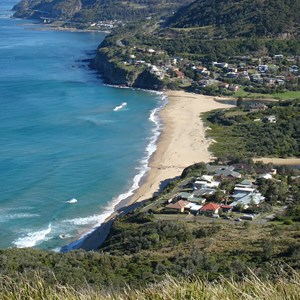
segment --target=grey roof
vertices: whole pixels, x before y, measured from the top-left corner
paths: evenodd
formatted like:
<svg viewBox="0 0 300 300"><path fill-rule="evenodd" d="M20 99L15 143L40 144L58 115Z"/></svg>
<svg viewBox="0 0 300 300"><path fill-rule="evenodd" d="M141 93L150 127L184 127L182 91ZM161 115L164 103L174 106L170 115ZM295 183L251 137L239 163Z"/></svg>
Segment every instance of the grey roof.
<svg viewBox="0 0 300 300"><path fill-rule="evenodd" d="M234 169L234 167L233 166L221 165L209 165L208 163L207 168L207 170L210 172L214 172L220 169L227 169L233 171Z"/></svg>
<svg viewBox="0 0 300 300"><path fill-rule="evenodd" d="M217 191L214 189L209 188L205 188L203 189L197 190L193 192L194 197L197 197L210 194L213 194Z"/></svg>
<svg viewBox="0 0 300 300"><path fill-rule="evenodd" d="M230 204L232 206L236 206L238 204L244 205L248 205L253 201L256 205L263 201L266 198L259 193L252 193L254 194L249 194L242 198Z"/></svg>
<svg viewBox="0 0 300 300"><path fill-rule="evenodd" d="M238 172L236 172L227 168L223 168L225 169L219 169L215 171L216 176L217 175L230 176L237 178L241 177L241 174Z"/></svg>

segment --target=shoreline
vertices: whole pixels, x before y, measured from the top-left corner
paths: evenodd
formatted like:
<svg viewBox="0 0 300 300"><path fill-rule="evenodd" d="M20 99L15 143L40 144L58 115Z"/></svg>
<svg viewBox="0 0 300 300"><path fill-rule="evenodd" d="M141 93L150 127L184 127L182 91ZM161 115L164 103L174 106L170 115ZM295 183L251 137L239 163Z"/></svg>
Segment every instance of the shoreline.
<svg viewBox="0 0 300 300"><path fill-rule="evenodd" d="M160 136L158 138L155 151L151 156L148 163L149 171L141 178L139 187L133 191L133 195L122 200L115 206L115 210L100 226L96 228L90 233L78 240L62 248L62 251L68 251L73 250L72 245L77 246L73 249L79 248L89 251L98 249L105 240L109 233L111 225L116 217L123 215L133 210L142 205L148 199L152 197L157 193L165 186L167 182L181 175L182 171L188 166L198 162L210 162L214 158L208 149L211 140L207 139L205 133L206 129L199 114L215 109L229 108L233 105L215 101L215 97L189 93L181 91L167 91L163 94L167 96L168 102L159 112L159 116L163 125Z"/></svg>

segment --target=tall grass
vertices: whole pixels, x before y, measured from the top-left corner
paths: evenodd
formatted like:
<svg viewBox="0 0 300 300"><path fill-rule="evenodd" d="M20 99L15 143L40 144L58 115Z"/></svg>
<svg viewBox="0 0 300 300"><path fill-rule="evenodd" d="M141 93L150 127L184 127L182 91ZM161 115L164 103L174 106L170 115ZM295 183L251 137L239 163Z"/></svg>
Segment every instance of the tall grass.
<svg viewBox="0 0 300 300"><path fill-rule="evenodd" d="M210 299L215 300L225 299L232 300L265 300L300 299L300 273L292 270L292 275L286 276L282 276L275 281L267 280L262 280L253 274L241 281L229 280L225 278L215 282L210 282L196 278L193 280L182 279L180 280L168 277L160 283L154 285L150 285L143 289L132 289L128 287L121 290L114 290L112 287L103 289L91 287L86 283L83 283L83 287L76 289L73 287L60 285L59 283L49 286L46 283L41 277L37 275L30 281L23 276L20 276L17 281L5 276L0 277L0 299L5 300L33 300L37 299L58 300L119 300L202 300L206 300Z"/></svg>

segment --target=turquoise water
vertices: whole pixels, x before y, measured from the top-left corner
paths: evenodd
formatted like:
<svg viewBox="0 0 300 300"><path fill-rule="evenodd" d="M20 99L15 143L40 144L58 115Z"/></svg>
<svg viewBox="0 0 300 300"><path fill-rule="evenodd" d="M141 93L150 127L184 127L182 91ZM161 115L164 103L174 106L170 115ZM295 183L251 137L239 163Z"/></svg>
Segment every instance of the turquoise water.
<svg viewBox="0 0 300 300"><path fill-rule="evenodd" d="M155 149L155 142L159 134L160 124L156 114L163 101L161 94L135 90L114 88L103 85L95 73L89 70L83 59L92 58L92 52L103 39L105 34L99 33L65 32L30 30L41 26L32 24L28 21L11 19L9 10L16 0L5 0L0 3L0 247L34 247L46 249L58 249L99 224L112 212L114 205L131 194L138 185L140 179L147 170L147 163L150 155ZM113 110L123 102L128 103L118 110ZM76 199L77 203L68 203L72 199Z"/></svg>

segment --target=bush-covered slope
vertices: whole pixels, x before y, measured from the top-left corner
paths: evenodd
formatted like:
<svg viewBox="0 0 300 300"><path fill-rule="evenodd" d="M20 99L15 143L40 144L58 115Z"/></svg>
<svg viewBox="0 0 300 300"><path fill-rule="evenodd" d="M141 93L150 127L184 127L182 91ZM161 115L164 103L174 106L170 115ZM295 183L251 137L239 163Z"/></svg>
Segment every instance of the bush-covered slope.
<svg viewBox="0 0 300 300"><path fill-rule="evenodd" d="M145 0L137 0L127 1L113 0L109 1L105 0L23 0L13 8L16 10L15 16L29 18L38 18L42 16L62 19L67 20L71 19L77 21L88 22L86 21L92 22L100 20L132 20L141 19L155 15L169 15L183 5L190 3L190 0L180 1L182 0L162 0L164 1L154 0L149 1Z"/></svg>
<svg viewBox="0 0 300 300"><path fill-rule="evenodd" d="M183 28L194 27L213 26L217 34L231 36L249 36L253 35L262 36L279 36L283 37L298 36L299 32L300 16L299 12L300 8L300 0L241 0L197 0L189 5L180 9L169 21L168 24L171 27Z"/></svg>

